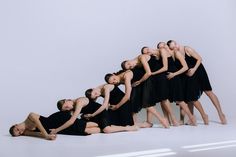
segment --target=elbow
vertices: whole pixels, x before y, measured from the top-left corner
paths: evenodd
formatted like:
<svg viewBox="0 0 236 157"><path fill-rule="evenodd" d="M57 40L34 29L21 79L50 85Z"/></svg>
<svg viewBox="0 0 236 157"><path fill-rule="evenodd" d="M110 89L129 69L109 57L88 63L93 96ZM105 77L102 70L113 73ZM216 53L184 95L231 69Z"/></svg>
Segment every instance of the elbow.
<svg viewBox="0 0 236 157"><path fill-rule="evenodd" d="M183 70L186 71L188 70L188 66L187 65L183 67Z"/></svg>
<svg viewBox="0 0 236 157"><path fill-rule="evenodd" d="M68 123L69 127L70 126L75 122L73 120L69 120Z"/></svg>
<svg viewBox="0 0 236 157"><path fill-rule="evenodd" d="M69 121L68 125L69 123L69 126L73 125L73 122L71 121Z"/></svg>
<svg viewBox="0 0 236 157"><path fill-rule="evenodd" d="M152 74L153 73L150 72L146 73L146 77L149 78Z"/></svg>
<svg viewBox="0 0 236 157"><path fill-rule="evenodd" d="M166 66L163 67L163 72L167 71L168 69L168 67Z"/></svg>
<svg viewBox="0 0 236 157"><path fill-rule="evenodd" d="M130 95L132 94L129 94L124 97L125 99L123 100L128 101L130 99Z"/></svg>
<svg viewBox="0 0 236 157"><path fill-rule="evenodd" d="M202 62L202 58L200 56L199 60L200 64Z"/></svg>

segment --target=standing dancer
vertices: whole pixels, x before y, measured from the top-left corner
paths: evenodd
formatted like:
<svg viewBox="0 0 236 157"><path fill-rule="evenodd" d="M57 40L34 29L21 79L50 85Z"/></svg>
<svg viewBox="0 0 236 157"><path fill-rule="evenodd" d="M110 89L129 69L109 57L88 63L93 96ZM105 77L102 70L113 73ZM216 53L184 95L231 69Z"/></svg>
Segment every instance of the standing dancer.
<svg viewBox="0 0 236 157"><path fill-rule="evenodd" d="M160 103L164 114L167 119L168 119L170 124L172 123L174 126L178 126L179 125L174 115L171 107L170 102L168 99L169 95L168 80L166 76L166 72L168 69L168 61L166 53L165 54L161 48L161 50L157 49L152 49L148 47L144 47L141 49L141 53L144 54L150 55L151 57L149 61L149 65L151 69L152 73L152 77L154 82L154 87L153 85L155 96Z"/></svg>
<svg viewBox="0 0 236 157"><path fill-rule="evenodd" d="M182 55L186 57L185 59L188 60L189 68L187 72L187 76L191 77L195 75L197 75L194 77L197 77L198 83L200 87L200 91L205 93L208 96L215 107L218 113L220 120L222 124L227 124L227 121L225 116L221 108L221 106L218 98L212 90L212 88L206 71L202 63L202 61L201 57L195 50L190 47L177 44L177 42L173 40L169 40L167 43L170 49L170 50L179 51Z"/></svg>
<svg viewBox="0 0 236 157"><path fill-rule="evenodd" d="M132 110L131 108L133 115L134 123L138 125L136 115L142 108L144 106L142 106L144 98L146 99L148 97L143 97L145 93L144 94L143 85L144 85L143 81L145 81L149 76L144 74L144 71L142 67L138 67L131 71L132 70L123 71L117 72L119 73L107 74L105 77L105 79L107 83L117 85L124 84L125 86L125 94L128 96L125 98L130 99ZM167 120L159 114L156 110L152 108L150 111L160 122L165 128L168 128L169 126ZM150 123L149 126L144 125L144 127L150 127L151 125ZM143 57L142 61L144 59ZM142 79L141 81L139 80ZM155 100L150 100L153 101ZM132 87L131 85L132 83Z"/></svg>
<svg viewBox="0 0 236 157"><path fill-rule="evenodd" d="M169 87L169 99L171 102L175 102L185 111L188 116L191 123L191 125L198 125L196 124L196 120L195 118L190 111L187 104L184 101L184 91L180 76L179 75L185 72L188 68L186 63L184 59L181 54L171 52L168 47L164 42L159 42L157 46L157 48L164 52L162 53L166 53L166 54L168 61L168 73L167 78L170 80L168 81ZM179 60L182 66L182 68L178 70L176 66L175 65L175 61L173 60Z"/></svg>

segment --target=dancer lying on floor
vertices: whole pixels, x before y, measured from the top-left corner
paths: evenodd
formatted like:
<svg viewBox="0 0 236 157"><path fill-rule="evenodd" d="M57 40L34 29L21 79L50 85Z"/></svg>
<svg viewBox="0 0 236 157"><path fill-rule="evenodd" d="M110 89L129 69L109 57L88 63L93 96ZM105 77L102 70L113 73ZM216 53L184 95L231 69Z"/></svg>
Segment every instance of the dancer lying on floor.
<svg viewBox="0 0 236 157"><path fill-rule="evenodd" d="M26 136L30 136L44 138L48 140L55 140L56 138L56 134L54 134L50 133L50 129L56 128L59 127L68 121L72 117L70 112L66 111L62 111L54 113L48 117L44 117L35 113L30 113L26 119L26 120L21 123L13 125L10 129L9 131L12 136L19 136L23 135ZM87 135L100 132L100 129L98 128L96 123L92 122L86 122L80 119L76 118L73 124L71 125L67 128L58 132L59 134L72 135Z"/></svg>

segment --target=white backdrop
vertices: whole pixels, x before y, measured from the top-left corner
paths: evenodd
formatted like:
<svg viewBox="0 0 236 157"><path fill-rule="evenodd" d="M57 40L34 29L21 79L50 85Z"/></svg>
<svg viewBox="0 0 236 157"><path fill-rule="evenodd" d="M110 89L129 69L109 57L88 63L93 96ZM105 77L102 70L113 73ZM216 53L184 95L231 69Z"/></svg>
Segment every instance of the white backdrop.
<svg viewBox="0 0 236 157"><path fill-rule="evenodd" d="M6 1L0 0L0 71L1 75L0 84L0 133L13 123L21 121L31 111L46 115L56 111L56 101L63 98L75 98L83 95L86 89L101 84L106 73L119 70L121 61L134 57L139 54L142 46L156 47L157 42L174 39L183 44L191 46L197 50L201 55L211 81L214 90L221 102L224 110L228 117L234 117L236 108L234 99L236 95L235 86L236 75L235 70L236 65L235 61L236 11L236 1L232 0L197 0L193 1L185 0L102 0L42 0L38 1L26 0L10 0ZM211 119L217 118L216 113L209 100L204 95L201 100Z"/></svg>

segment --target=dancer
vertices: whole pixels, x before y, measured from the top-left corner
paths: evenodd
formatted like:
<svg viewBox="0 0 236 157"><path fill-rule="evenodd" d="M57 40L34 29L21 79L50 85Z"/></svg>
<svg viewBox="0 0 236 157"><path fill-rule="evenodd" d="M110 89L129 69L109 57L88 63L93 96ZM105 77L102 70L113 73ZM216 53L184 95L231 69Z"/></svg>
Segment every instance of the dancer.
<svg viewBox="0 0 236 157"><path fill-rule="evenodd" d="M149 126L143 125L138 123L137 120L136 114L142 109L142 103L144 94L148 94L149 93L144 93L143 88L143 81L147 79L149 74L144 74L144 71L142 67L138 67L131 71L132 70L121 71L117 73L109 74L108 73L105 77L106 82L110 84L117 85L124 84L125 86L125 92L127 96L126 98L127 100L130 99L132 110L134 122L135 124L141 127L151 127ZM169 126L167 120L158 113L155 109L151 108L150 111L151 113L155 115L155 116L160 122L163 126L163 127L168 128ZM151 100L149 101L153 101L155 100ZM141 59L144 60L144 58ZM131 85L132 83L132 87Z"/></svg>
<svg viewBox="0 0 236 157"><path fill-rule="evenodd" d="M198 125L196 124L196 120L195 118L190 111L187 104L184 101L184 91L180 76L179 78L179 75L185 72L188 68L186 63L184 59L181 54L177 53L172 53L169 49L165 42L159 42L157 46L158 49L162 49L163 53L166 53L168 61L168 73L167 78L170 80L168 81L169 87L169 99L171 102L175 102L185 111L188 116L191 123L191 125ZM175 64L174 60L179 60L182 66L182 68L178 70L175 65Z"/></svg>
<svg viewBox="0 0 236 157"><path fill-rule="evenodd" d="M73 111L71 111L71 113L72 115L70 119L62 125L56 128L54 128L50 129L51 133L50 131L51 134L56 134L61 131L68 128L69 127L75 122L77 118L80 114L81 113L81 109L89 103L88 99L84 97L81 97L74 100L69 99L65 99L60 101L58 101L57 106L60 111L70 111L71 107L72 109L74 105L75 107ZM88 120L87 124L87 128L95 128L94 133L100 132L98 126L99 125L93 122L89 122ZM61 102L64 102L64 104L62 107ZM90 131L92 131L91 129Z"/></svg>
<svg viewBox="0 0 236 157"><path fill-rule="evenodd" d="M227 124L227 121L225 116L221 108L221 106L218 98L212 90L212 88L206 71L202 63L202 61L201 57L193 48L186 46L179 45L176 41L172 40L169 40L167 43L170 49L171 50L178 51L183 56L185 56L185 60L188 60L189 68L187 72L187 76L192 77L196 77L198 81L198 83L200 87L200 91L205 93L208 96L215 107L218 113L221 123L222 124Z"/></svg>
<svg viewBox="0 0 236 157"><path fill-rule="evenodd" d="M48 117L44 117L39 115L35 113L30 113L26 119L26 120L21 123L13 125L9 130L10 134L13 136L19 136L23 135L26 136L30 136L44 138L48 140L55 140L56 138L56 134L50 134L50 129L59 127L60 126L67 122L71 117L71 116L70 112L64 112L60 111L53 114ZM96 127L88 127L86 122L82 120L78 119L76 119L74 123L69 127L65 129L58 132L59 134L74 135L88 135L94 133L98 133L100 130Z"/></svg>
<svg viewBox="0 0 236 157"><path fill-rule="evenodd" d="M185 94L184 100L188 105L192 114L193 114L193 106L195 106L200 113L204 122L205 126L209 124L208 116L205 112L201 104L198 100L200 97L202 93L200 89L200 86L198 82L197 77L196 75L189 76L187 75L188 71L185 72L180 75L182 82L183 87L184 85L184 96ZM183 56L188 66L188 68L193 66L192 65L191 61L192 62L190 58L184 55L185 56ZM180 118L183 125L184 123L184 116L185 114L183 110L181 110L180 114ZM182 66L178 59L175 62L177 68L180 69L181 69ZM177 49L173 52L176 53Z"/></svg>
<svg viewBox="0 0 236 157"><path fill-rule="evenodd" d="M110 109L108 110L110 121L112 125L124 126L131 125L129 126L134 125L133 119L132 117L131 108L129 100L125 102L121 100L123 99L125 95L124 92L119 89L119 87L109 84L104 84L92 89L88 89L85 93L86 93L86 97L94 101L100 96L104 98L103 104L102 105L94 114L84 115L89 118L95 116L101 112L106 109L107 111L108 105Z"/></svg>
<svg viewBox="0 0 236 157"><path fill-rule="evenodd" d="M103 133L111 133L123 131L136 131L138 127L134 126L119 126L111 125L109 120L109 116L107 110L103 110L102 112L98 114L94 117L90 116L87 115L92 114L99 110L101 106L101 104L97 103L94 101L87 98L87 102L82 108L80 113L82 113L81 117L85 120L97 123L99 127ZM66 108L65 100L61 100L59 101L58 102L58 108L63 111L72 111L72 112L77 108L77 104L72 104L71 106L67 106Z"/></svg>
<svg viewBox="0 0 236 157"><path fill-rule="evenodd" d="M157 98L158 102L160 102L165 118L167 118L170 124L172 123L174 126L178 126L179 125L175 117L171 108L170 102L168 99L169 93L168 84L168 80L166 76L166 72L168 69L168 61L166 53L163 52L163 49L159 50L160 49L152 49L148 47L144 47L141 49L141 53L144 54L151 56L150 60L148 62L152 72L152 77L154 81L154 85L153 87L155 91L155 97Z"/></svg>

